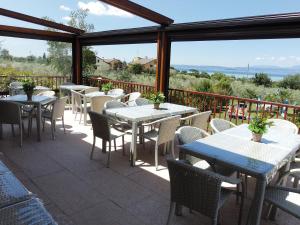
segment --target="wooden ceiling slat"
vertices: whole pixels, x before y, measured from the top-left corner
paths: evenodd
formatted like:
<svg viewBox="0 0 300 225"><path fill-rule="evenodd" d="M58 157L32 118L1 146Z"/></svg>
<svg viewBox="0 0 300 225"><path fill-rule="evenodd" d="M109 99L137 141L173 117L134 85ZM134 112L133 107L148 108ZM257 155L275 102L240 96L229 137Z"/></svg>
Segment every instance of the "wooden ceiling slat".
<svg viewBox="0 0 300 225"><path fill-rule="evenodd" d="M48 27L53 28L64 31L77 34L81 34L85 32L84 30L78 29L73 27L58 23L35 17L28 15L12 11L6 9L0 8L0 15L16 19L32 23Z"/></svg>
<svg viewBox="0 0 300 225"><path fill-rule="evenodd" d="M166 26L171 24L175 21L174 20L156 12L149 9L133 2L128 0L98 0L115 7L131 13L135 15L139 16L143 18L159 24L161 25L165 25Z"/></svg>
<svg viewBox="0 0 300 225"><path fill-rule="evenodd" d="M0 25L0 36L5 36L23 38L33 39L44 40L58 41L65 42L71 42L73 41L75 36L74 34L59 32L50 31L34 29L18 27L4 25Z"/></svg>

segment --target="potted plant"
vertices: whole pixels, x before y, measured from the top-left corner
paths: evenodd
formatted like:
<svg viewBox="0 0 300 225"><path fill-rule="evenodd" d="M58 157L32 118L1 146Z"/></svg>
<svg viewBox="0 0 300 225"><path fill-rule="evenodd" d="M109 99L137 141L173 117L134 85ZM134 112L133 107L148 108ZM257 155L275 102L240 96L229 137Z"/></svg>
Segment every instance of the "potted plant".
<svg viewBox="0 0 300 225"><path fill-rule="evenodd" d="M160 92L155 92L157 93L152 93L150 96L150 100L152 101L154 105L154 109L159 109L160 103L163 103L164 102L165 98L164 94Z"/></svg>
<svg viewBox="0 0 300 225"><path fill-rule="evenodd" d="M262 136L267 132L268 128L268 127L272 126L273 122L268 122L266 117L265 117L261 114L262 115L258 115L251 120L249 125L248 128L252 133L252 140L256 142L261 142Z"/></svg>
<svg viewBox="0 0 300 225"><path fill-rule="evenodd" d="M32 96L34 91L35 86L36 87L35 83L31 80L29 79L25 79L24 81L23 79L22 85L23 89L27 96L27 100L30 101L32 100Z"/></svg>
<svg viewBox="0 0 300 225"><path fill-rule="evenodd" d="M101 86L101 90L105 93L106 96L109 90L110 91L113 87L112 83L110 82L108 83L106 83Z"/></svg>

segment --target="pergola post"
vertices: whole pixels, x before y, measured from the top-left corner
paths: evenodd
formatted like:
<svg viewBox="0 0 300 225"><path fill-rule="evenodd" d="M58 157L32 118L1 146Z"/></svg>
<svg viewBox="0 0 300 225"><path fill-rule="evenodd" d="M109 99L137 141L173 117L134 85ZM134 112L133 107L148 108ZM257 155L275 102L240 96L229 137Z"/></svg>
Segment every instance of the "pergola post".
<svg viewBox="0 0 300 225"><path fill-rule="evenodd" d="M76 84L82 84L82 47L80 43L79 38L76 37L72 43L72 78L72 82Z"/></svg>
<svg viewBox="0 0 300 225"><path fill-rule="evenodd" d="M169 82L170 63L171 47L171 42L167 34L167 32L163 31L162 32L158 32L157 47L157 59L156 78L156 82L155 84L156 90L162 92L166 97L168 96Z"/></svg>

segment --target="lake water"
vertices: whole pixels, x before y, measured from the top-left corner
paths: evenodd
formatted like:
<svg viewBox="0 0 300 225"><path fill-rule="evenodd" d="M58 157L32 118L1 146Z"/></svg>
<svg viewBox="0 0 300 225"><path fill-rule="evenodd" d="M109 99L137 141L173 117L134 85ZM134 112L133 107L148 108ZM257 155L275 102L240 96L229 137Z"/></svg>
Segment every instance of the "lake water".
<svg viewBox="0 0 300 225"><path fill-rule="evenodd" d="M283 79L285 76L300 73L300 67L291 67L287 68L277 67L266 67L268 66L262 67L251 67L250 66L249 71L247 67L233 67L211 66L206 66L184 65L172 65L174 68L180 71L189 71L190 69L194 69L199 71L200 72L206 72L210 74L217 72L220 72L225 74L229 76L234 76L238 78L250 78L254 77L256 73L264 73L268 74L270 78L274 81L278 81Z"/></svg>

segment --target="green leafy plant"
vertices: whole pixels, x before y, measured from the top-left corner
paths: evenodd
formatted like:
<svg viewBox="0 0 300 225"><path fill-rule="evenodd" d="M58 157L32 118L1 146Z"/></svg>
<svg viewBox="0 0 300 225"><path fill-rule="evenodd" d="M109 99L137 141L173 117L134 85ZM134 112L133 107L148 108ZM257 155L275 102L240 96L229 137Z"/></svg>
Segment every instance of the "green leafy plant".
<svg viewBox="0 0 300 225"><path fill-rule="evenodd" d="M25 93L30 93L31 91L31 94L34 90L34 89L36 86L34 82L35 81L33 81L30 79L24 79L22 82L22 86Z"/></svg>
<svg viewBox="0 0 300 225"><path fill-rule="evenodd" d="M110 82L108 83L102 84L101 89L103 92L107 92L111 90L113 88L113 84Z"/></svg>
<svg viewBox="0 0 300 225"><path fill-rule="evenodd" d="M256 134L265 134L267 132L268 128L269 127L273 125L273 122L269 122L267 121L267 117L265 117L261 114L259 115L258 115L251 120L249 125L248 128L250 131Z"/></svg>
<svg viewBox="0 0 300 225"><path fill-rule="evenodd" d="M165 99L165 97L163 93L159 92L155 92L155 93L150 94L149 99L155 104L163 103Z"/></svg>

